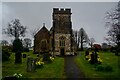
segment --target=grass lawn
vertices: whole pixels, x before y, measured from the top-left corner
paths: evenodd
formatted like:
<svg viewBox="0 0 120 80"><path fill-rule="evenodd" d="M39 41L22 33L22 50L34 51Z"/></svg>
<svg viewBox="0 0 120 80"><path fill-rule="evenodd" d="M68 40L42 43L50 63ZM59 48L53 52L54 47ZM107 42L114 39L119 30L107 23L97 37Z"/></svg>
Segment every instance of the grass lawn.
<svg viewBox="0 0 120 80"><path fill-rule="evenodd" d="M10 61L3 62L2 65L2 77L9 76L11 76L15 73L20 73L24 76L22 77L29 78L61 78L65 76L63 76L64 72L64 58L60 57L56 57L53 62L48 64L44 64L44 67L39 69L36 69L36 72L27 72L26 69L27 61L26 63L27 58L22 58L22 64L16 64L15 66L14 61L14 53L12 53L10 57ZM33 52L31 51L25 54L28 54L33 57L36 57L36 55L31 53Z"/></svg>
<svg viewBox="0 0 120 80"><path fill-rule="evenodd" d="M111 72L99 71L95 71L95 65L91 65L86 59L85 61L85 57L84 53L86 52L82 51L84 52L79 52L79 54L75 59L75 61L82 71L83 71L87 78L119 78L120 76L120 72L119 74L120 69L118 65L118 60L120 57L120 56L115 56L115 54L108 52L99 52L99 55L102 60L103 61L101 65L103 66L110 65L113 69L113 71Z"/></svg>

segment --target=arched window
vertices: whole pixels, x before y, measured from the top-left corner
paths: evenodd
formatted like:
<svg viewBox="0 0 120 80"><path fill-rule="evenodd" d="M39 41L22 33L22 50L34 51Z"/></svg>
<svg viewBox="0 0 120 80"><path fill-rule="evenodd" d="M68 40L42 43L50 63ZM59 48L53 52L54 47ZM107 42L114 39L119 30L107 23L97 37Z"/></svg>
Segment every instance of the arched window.
<svg viewBox="0 0 120 80"><path fill-rule="evenodd" d="M63 37L58 38L60 39L60 47L64 47L65 45L65 37L61 36Z"/></svg>

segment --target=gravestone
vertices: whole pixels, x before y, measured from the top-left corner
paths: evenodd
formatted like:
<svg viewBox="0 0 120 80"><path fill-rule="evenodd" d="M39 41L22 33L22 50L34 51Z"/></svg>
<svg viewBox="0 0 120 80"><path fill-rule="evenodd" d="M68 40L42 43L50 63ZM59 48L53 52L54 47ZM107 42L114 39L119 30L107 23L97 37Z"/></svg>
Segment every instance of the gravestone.
<svg viewBox="0 0 120 80"><path fill-rule="evenodd" d="M29 57L27 59L27 72L34 72L36 69L36 65L35 62L36 64L36 59Z"/></svg>
<svg viewBox="0 0 120 80"><path fill-rule="evenodd" d="M26 58L26 54L23 54L23 58Z"/></svg>

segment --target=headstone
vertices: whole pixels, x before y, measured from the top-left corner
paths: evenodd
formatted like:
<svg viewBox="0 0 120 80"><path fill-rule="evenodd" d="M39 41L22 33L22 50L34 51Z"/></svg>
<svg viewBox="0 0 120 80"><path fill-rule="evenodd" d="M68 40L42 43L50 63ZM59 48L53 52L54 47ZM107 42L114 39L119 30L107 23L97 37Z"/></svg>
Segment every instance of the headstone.
<svg viewBox="0 0 120 80"><path fill-rule="evenodd" d="M23 54L23 58L26 58L26 54Z"/></svg>
<svg viewBox="0 0 120 80"><path fill-rule="evenodd" d="M36 60L36 59L29 57L27 59L27 72L34 72L36 69L36 64L35 66Z"/></svg>

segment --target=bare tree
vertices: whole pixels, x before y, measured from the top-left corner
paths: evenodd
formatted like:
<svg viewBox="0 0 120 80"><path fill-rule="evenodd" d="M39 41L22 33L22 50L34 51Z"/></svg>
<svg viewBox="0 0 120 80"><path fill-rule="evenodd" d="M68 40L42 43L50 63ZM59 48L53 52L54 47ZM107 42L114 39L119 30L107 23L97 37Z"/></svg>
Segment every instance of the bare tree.
<svg viewBox="0 0 120 80"><path fill-rule="evenodd" d="M12 20L9 24L8 22L8 28L6 29L4 29L5 34L9 34L7 35L15 37L15 39L13 43L13 50L15 53L15 64L18 63L22 63L22 54L21 53L23 49L23 46L21 40L20 41L19 37L24 37L25 35L26 30L26 26L24 26L21 24L19 19L14 19L16 20Z"/></svg>
<svg viewBox="0 0 120 80"><path fill-rule="evenodd" d="M1 46L7 46L9 44L7 40L2 40L1 44L3 45Z"/></svg>
<svg viewBox="0 0 120 80"><path fill-rule="evenodd" d="M31 47L31 39L27 38L26 39L25 37L24 42L26 48Z"/></svg>
<svg viewBox="0 0 120 80"><path fill-rule="evenodd" d="M9 24L8 22L8 28L6 29L4 29L5 34L9 34L7 35L15 37L15 39L19 39L19 37L24 37L25 35L26 30L26 26L24 26L21 24L19 19L14 19L16 20L12 20Z"/></svg>
<svg viewBox="0 0 120 80"><path fill-rule="evenodd" d="M118 2L118 4L115 10L112 11L114 12L107 12L107 18L106 27L107 25L109 29L108 33L109 39L106 40L109 40L114 43L118 46L120 46L120 2Z"/></svg>
<svg viewBox="0 0 120 80"><path fill-rule="evenodd" d="M94 44L95 40L94 38L90 38L89 43L89 44L91 47L92 49L93 46L93 42Z"/></svg>
<svg viewBox="0 0 120 80"><path fill-rule="evenodd" d="M39 27L32 29L29 30L32 37L34 38L35 34L39 31Z"/></svg>

